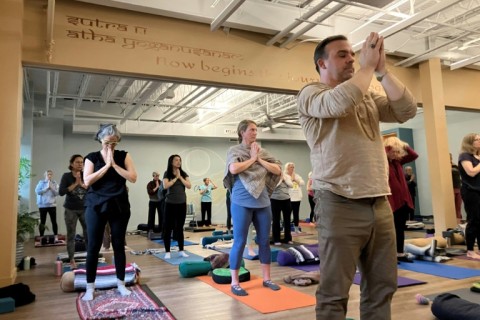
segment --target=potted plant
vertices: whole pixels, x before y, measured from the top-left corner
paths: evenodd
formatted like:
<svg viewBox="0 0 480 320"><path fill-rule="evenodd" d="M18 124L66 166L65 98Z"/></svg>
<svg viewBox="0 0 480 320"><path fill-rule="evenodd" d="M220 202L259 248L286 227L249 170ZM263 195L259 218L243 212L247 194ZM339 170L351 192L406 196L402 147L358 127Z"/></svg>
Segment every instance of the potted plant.
<svg viewBox="0 0 480 320"><path fill-rule="evenodd" d="M21 157L20 161L18 181L18 200L17 223L17 229L16 236L17 240L16 257L16 265L18 265L23 257L24 247L24 242L29 239L30 235L35 233L35 229L39 224L39 218L33 215L37 212L30 212L24 208L26 208L26 204L21 202L20 190L32 175L31 174L31 161L25 157Z"/></svg>

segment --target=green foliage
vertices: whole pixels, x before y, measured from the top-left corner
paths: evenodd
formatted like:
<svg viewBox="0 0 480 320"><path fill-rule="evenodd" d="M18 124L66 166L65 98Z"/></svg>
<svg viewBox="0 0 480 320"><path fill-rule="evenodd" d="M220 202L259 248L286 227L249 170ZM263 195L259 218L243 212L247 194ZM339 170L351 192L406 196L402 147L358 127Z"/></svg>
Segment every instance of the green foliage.
<svg viewBox="0 0 480 320"><path fill-rule="evenodd" d="M39 218L33 215L37 212L29 212L25 208L26 206L21 201L20 191L23 186L31 177L31 160L21 156L20 161L18 179L18 196L19 204L18 202L17 223L17 241L25 242L31 234L34 234L36 228L39 224Z"/></svg>
<svg viewBox="0 0 480 320"><path fill-rule="evenodd" d="M34 233L35 232L35 228L39 225L39 218L32 215L36 213L37 212L19 212L17 218L17 241L21 241L22 242L26 241L29 237L29 235Z"/></svg>
<svg viewBox="0 0 480 320"><path fill-rule="evenodd" d="M21 157L20 160L19 170L18 179L18 191L19 193L21 189L28 179L30 179L31 175L31 160L25 157Z"/></svg>

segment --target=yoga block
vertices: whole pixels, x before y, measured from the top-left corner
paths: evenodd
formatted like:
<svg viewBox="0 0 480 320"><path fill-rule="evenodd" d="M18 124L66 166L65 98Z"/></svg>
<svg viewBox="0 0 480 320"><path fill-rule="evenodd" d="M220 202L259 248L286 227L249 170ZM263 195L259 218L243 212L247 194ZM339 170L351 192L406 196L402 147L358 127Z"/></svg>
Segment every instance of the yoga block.
<svg viewBox="0 0 480 320"><path fill-rule="evenodd" d="M0 314L4 313L13 312L15 311L15 301L13 298L9 297L5 298L0 298Z"/></svg>

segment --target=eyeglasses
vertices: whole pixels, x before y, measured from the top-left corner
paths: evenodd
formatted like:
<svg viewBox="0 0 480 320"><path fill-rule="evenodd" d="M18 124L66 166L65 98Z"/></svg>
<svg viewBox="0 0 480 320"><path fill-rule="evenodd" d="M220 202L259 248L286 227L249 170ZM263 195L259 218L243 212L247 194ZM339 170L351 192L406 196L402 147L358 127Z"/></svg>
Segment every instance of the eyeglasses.
<svg viewBox="0 0 480 320"><path fill-rule="evenodd" d="M110 145L115 146L119 144L119 142L117 141L112 141L102 140L102 144L103 143L107 145Z"/></svg>

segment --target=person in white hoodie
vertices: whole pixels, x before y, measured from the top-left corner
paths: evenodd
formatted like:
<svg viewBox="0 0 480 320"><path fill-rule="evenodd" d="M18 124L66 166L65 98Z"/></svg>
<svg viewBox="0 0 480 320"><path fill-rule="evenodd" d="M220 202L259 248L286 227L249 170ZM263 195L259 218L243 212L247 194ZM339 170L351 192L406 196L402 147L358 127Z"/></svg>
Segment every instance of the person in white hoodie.
<svg viewBox="0 0 480 320"><path fill-rule="evenodd" d="M295 173L295 165L292 161L285 164L284 174L290 177L292 182L293 186L289 188L289 192L290 196L292 210L293 214L294 230L295 234L300 232L299 225L299 217L300 205L303 195L301 187L305 185L303 178L299 175Z"/></svg>
<svg viewBox="0 0 480 320"><path fill-rule="evenodd" d="M55 238L55 242L58 242L58 227L56 219L56 198L59 194L59 186L56 181L53 180L53 170L47 170L44 174L44 179L39 181L35 189L37 196L37 205L39 209L40 213L40 221L39 228L40 236L43 237L46 228L45 226L46 222L47 214L49 214L52 227Z"/></svg>

